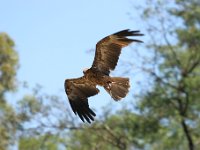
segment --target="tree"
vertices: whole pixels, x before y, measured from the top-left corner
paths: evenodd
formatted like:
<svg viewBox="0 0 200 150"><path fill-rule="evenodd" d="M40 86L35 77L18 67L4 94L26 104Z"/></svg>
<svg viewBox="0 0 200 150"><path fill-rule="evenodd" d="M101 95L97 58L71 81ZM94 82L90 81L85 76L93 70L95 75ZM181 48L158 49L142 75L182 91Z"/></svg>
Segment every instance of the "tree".
<svg viewBox="0 0 200 150"><path fill-rule="evenodd" d="M5 97L5 93L8 92L13 91L15 88L15 78L16 72L18 65L18 56L15 50L13 49L15 44L14 43L12 39L5 33L0 33L0 99L1 101L5 101L4 99Z"/></svg>
<svg viewBox="0 0 200 150"><path fill-rule="evenodd" d="M66 108L66 100L63 100L62 98L55 95L50 95L42 92L42 87L38 84L33 90L31 95L25 95L22 99L18 101L17 108L17 115L20 121L18 125L19 125L18 132L18 139L17 137L19 148L20 150L27 149L52 149L52 150L56 149L65 148L68 142L66 138L68 135L68 131L71 130L76 129L77 124L77 120L72 116L71 110Z"/></svg>
<svg viewBox="0 0 200 150"><path fill-rule="evenodd" d="M69 143L68 148L74 150L82 149L85 150L90 149L97 150L104 149L108 150L135 149L142 149L144 148L146 143L152 141L153 141L153 136L149 136L152 135L158 131L160 127L159 123L157 119L150 119L147 117L134 113L127 109L123 109L125 110L120 110L113 115L111 113L108 118L105 118L96 122L91 126L90 127L86 126L81 128L78 130L71 131Z"/></svg>
<svg viewBox="0 0 200 150"><path fill-rule="evenodd" d="M167 7L166 3L158 1L158 5L153 6L154 10L150 9L146 9L146 19L151 19L153 15L158 14L159 26L151 24L149 31L155 35L158 30L163 38L163 43L154 42L148 46L154 49L159 57L157 61L159 73L154 69L146 70L152 77L155 81L152 90L146 93L143 97L139 105L141 111L150 116L158 118L160 121L164 121L163 125L167 127L168 131L166 134L172 133L171 137L175 137L177 142L167 140L168 144L166 147L167 149L171 144L171 148L176 148L185 149L188 144L188 149L192 150L198 145L199 141L194 139L200 139L199 124L199 118L200 108L199 101L200 75L199 77L200 69L200 44L197 42L200 37L200 17L199 19L200 11L200 2L195 0L191 1L181 0L176 0L175 5L163 12L163 8ZM180 19L184 23L176 26L174 22ZM177 42L173 42L174 36L176 36ZM170 18L165 17L170 14ZM171 22L166 22L170 20L167 20L171 18Z"/></svg>
<svg viewBox="0 0 200 150"><path fill-rule="evenodd" d="M9 92L10 92L14 91L15 87L15 80L16 70L18 66L18 57L16 51L12 48L14 48L14 43L12 39L5 33L0 33L0 140L0 149L4 149L11 143L13 139L13 135L15 135L17 123L18 122L16 114L13 108L7 103L5 94Z"/></svg>

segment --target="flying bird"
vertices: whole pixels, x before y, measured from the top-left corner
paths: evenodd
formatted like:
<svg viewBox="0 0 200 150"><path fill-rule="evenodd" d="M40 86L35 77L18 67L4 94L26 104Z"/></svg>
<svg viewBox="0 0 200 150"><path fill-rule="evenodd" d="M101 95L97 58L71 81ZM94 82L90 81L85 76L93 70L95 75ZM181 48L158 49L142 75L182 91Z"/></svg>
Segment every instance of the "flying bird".
<svg viewBox="0 0 200 150"><path fill-rule="evenodd" d="M135 39L131 39L127 37L134 36L140 36L144 35L139 32L141 31L130 31L128 28L127 30L123 30L108 36L102 39L96 44L96 48L94 60L91 68L83 70L83 76L79 78L70 79L66 79L64 85L66 94L67 94L70 105L74 113L79 116L82 121L85 122L91 123L96 115L93 110L89 107L88 98L95 95L99 93L99 89L95 87L98 85L103 87L110 95L115 101L118 101L126 96L129 90L130 85L129 84L129 78L115 77L110 77L109 75L110 71L114 70L117 64L122 48L127 46L133 42L137 42L141 43L142 41Z"/></svg>

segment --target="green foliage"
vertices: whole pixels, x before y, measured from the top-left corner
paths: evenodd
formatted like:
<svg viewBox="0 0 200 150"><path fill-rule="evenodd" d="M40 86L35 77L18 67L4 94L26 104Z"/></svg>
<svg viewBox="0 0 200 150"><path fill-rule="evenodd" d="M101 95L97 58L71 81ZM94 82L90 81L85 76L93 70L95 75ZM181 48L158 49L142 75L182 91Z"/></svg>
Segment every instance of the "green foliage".
<svg viewBox="0 0 200 150"><path fill-rule="evenodd" d="M12 107L5 103L0 103L0 140L1 138L0 143L0 148L1 150L5 149L8 145L12 143L12 139L13 141L15 138L15 136L14 136L16 132L18 120L16 115Z"/></svg>
<svg viewBox="0 0 200 150"><path fill-rule="evenodd" d="M10 37L5 33L0 33L0 99L2 102L5 91L6 92L11 91L15 88L15 79L16 71L18 64L18 57L16 51L12 48L14 47L14 43Z"/></svg>
<svg viewBox="0 0 200 150"><path fill-rule="evenodd" d="M196 147L199 147L198 140L196 141L197 137L200 138L200 133L198 129L200 109L199 99L200 93L199 91L200 87L200 52L199 54L200 46L199 40L200 36L200 17L199 19L200 11L200 5L199 1L193 0L194 1L177 0L175 4L176 4L176 9L168 9L167 12L170 15L174 16L176 20L181 19L184 24L174 28L174 34L176 34L178 42L174 44L174 43L169 40L171 34L170 34L162 17L162 13L157 16L161 18L160 26L162 27L161 33L166 44L161 44L153 43L155 44L150 46L156 48L154 49L158 52L162 59L162 63L158 63L159 73L150 70L150 72L155 82L151 91L142 96L140 102L138 106L140 111L145 114L147 114L160 120L160 121L165 120L167 130L167 134L175 132L176 133L174 138L175 140L171 143L169 139L165 139L165 136L160 136L160 139L162 139L162 143L157 142L156 149L186 149L188 146L188 149L192 150ZM151 15L156 15L149 12L147 18L151 20ZM155 9L162 9L161 5Z"/></svg>
<svg viewBox="0 0 200 150"><path fill-rule="evenodd" d="M22 150L58 150L58 143L59 145L58 140L59 138L53 135L47 135L49 134L38 137L25 137L20 139L19 144L19 149Z"/></svg>
<svg viewBox="0 0 200 150"><path fill-rule="evenodd" d="M18 103L18 106L20 110L18 113L18 116L20 120L24 122L26 121L30 121L30 120L33 116L39 112L41 112L41 107L42 107L40 102L39 101L35 96L31 95L25 95L22 100L21 99Z"/></svg>
<svg viewBox="0 0 200 150"><path fill-rule="evenodd" d="M151 118L133 113L128 110L122 110L124 111L120 111L115 115L110 115L106 120L102 120L98 122L96 122L91 126L86 126L77 130L72 131L70 136L71 136L68 147L71 149L75 150L82 149L90 149L91 147L94 149L108 149L106 150L116 149L116 150L120 149L143 148L146 142L150 142L153 141L153 136L148 136L156 132L160 129L158 120L156 119L151 119Z"/></svg>
<svg viewBox="0 0 200 150"><path fill-rule="evenodd" d="M181 17L183 19L184 23L184 25L188 27L195 26L200 23L200 4L199 0L193 0L189 1L185 0L176 0L176 4L180 7L179 8L178 10L172 10L171 12L178 17ZM195 34L194 32L193 34Z"/></svg>
<svg viewBox="0 0 200 150"><path fill-rule="evenodd" d="M0 140L0 149L4 150L10 144L11 144L14 139L17 128L18 120L17 116L13 108L6 102L5 93L8 92L13 91L15 88L15 79L16 71L18 63L18 57L16 51L12 48L14 47L14 43L8 35L4 33L0 33Z"/></svg>

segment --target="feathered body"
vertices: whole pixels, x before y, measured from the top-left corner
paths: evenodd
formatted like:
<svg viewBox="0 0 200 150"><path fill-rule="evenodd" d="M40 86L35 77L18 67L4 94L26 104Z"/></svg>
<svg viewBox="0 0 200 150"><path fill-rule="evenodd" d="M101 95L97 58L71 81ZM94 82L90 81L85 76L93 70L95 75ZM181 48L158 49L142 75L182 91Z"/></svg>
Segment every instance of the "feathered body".
<svg viewBox="0 0 200 150"><path fill-rule="evenodd" d="M129 80L128 78L114 77L110 77L110 76L103 73L93 68L89 68L84 74L85 80L86 80L92 84L97 85L104 87L106 91L110 94L113 99L117 101L118 100L125 97L128 92L130 86L129 84Z"/></svg>

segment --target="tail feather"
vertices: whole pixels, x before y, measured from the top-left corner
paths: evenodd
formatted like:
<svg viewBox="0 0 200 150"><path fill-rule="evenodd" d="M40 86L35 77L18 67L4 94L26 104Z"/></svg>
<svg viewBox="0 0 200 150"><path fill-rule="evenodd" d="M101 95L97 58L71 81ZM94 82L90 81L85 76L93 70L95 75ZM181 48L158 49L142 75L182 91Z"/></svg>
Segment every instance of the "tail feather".
<svg viewBox="0 0 200 150"><path fill-rule="evenodd" d="M112 77L111 79L110 77L110 80L104 87L106 91L110 94L113 99L117 101L120 100L120 99L125 97L129 91L129 87L130 87L129 83L129 79L127 78L116 77Z"/></svg>

